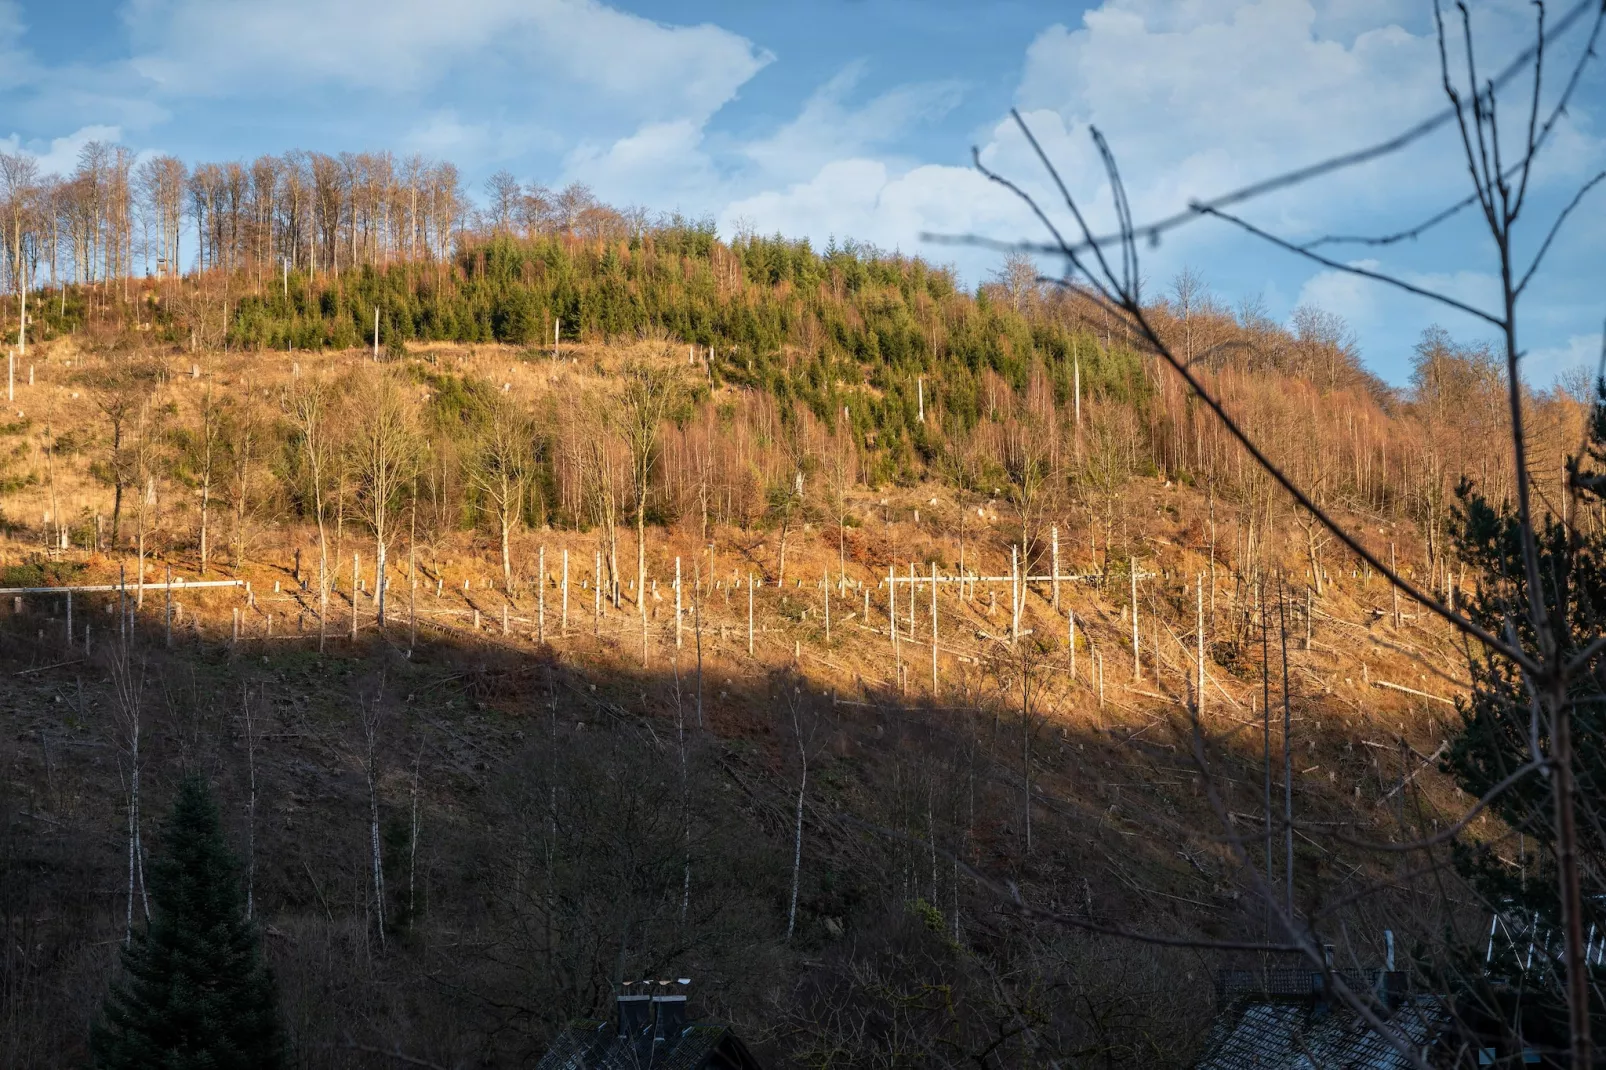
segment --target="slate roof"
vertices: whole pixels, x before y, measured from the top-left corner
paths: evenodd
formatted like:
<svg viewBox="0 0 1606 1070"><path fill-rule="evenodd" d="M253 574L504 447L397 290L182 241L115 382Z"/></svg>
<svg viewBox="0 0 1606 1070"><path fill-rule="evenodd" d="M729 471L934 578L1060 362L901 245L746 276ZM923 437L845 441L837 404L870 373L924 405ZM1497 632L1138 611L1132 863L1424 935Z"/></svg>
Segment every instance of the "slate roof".
<svg viewBox="0 0 1606 1070"><path fill-rule="evenodd" d="M537 1066L537 1070L711 1070L759 1070L759 1064L728 1026L715 1024L688 1024L675 1036L656 1042L638 1043L635 1038L620 1036L617 1023L582 1019L573 1023L558 1036Z"/></svg>
<svg viewBox="0 0 1606 1070"><path fill-rule="evenodd" d="M1402 1052L1344 1006L1328 1006L1314 1000L1247 998L1230 1001L1218 1017L1202 1058L1195 1065L1196 1070L1395 1070L1409 1065ZM1421 1050L1432 1046L1450 1020L1441 1000L1429 994L1405 997L1387 1021Z"/></svg>

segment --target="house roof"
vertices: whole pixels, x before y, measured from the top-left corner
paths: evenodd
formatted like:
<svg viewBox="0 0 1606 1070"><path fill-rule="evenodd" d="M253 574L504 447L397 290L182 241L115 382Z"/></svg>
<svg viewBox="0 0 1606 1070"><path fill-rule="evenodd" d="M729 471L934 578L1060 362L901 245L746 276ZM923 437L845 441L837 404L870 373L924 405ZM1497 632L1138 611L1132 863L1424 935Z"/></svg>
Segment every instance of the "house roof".
<svg viewBox="0 0 1606 1070"><path fill-rule="evenodd" d="M687 1024L678 1034L657 1041L621 1035L617 1023L582 1019L573 1023L558 1036L537 1066L537 1070L713 1070L759 1070L758 1063L729 1027L716 1024Z"/></svg>
<svg viewBox="0 0 1606 1070"><path fill-rule="evenodd" d="M1231 1001L1218 1017L1202 1058L1195 1064L1196 1070L1395 1070L1409 1065L1405 1056L1390 1042L1348 1008L1309 1000L1247 998ZM1388 1017L1388 1023L1420 1050L1431 1046L1448 1023L1448 1014L1441 1000L1429 994L1406 997Z"/></svg>

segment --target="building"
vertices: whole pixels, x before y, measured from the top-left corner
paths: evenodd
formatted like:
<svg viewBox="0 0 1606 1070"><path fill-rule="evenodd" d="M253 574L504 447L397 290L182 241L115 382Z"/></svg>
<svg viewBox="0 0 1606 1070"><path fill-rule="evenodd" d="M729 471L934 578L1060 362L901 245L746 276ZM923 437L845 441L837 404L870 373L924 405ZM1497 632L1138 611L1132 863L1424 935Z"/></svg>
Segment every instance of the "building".
<svg viewBox="0 0 1606 1070"><path fill-rule="evenodd" d="M1282 968L1263 971L1224 971L1217 977L1221 1008L1196 1070L1402 1070L1412 1064L1397 1047L1343 1003L1332 998L1321 971ZM1450 1035L1450 1011L1444 1000L1437 995L1406 993L1402 974L1380 971L1374 975L1334 971L1352 991L1373 991L1386 1023L1428 1058Z"/></svg>
<svg viewBox="0 0 1606 1070"><path fill-rule="evenodd" d="M556 1038L536 1070L762 1070L759 1063L727 1025L689 1021L685 994L621 994L617 999L614 1021L580 1020L572 1023Z"/></svg>

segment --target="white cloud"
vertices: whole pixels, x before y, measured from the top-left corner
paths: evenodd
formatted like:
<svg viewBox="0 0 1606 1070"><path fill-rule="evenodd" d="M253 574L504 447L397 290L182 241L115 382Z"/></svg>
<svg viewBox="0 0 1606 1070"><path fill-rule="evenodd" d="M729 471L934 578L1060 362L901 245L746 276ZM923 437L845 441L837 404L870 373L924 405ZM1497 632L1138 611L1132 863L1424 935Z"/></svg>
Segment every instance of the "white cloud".
<svg viewBox="0 0 1606 1070"><path fill-rule="evenodd" d="M853 165L871 162L873 174L885 180L889 162L866 159L867 152L906 135L912 126L938 118L957 105L961 91L955 82L903 84L857 105L848 99L865 74L864 64L850 64L813 93L795 118L760 138L735 144L709 145L706 120L691 118L646 123L611 144L584 142L565 158L564 178L587 182L604 199L677 208L693 214L714 213L769 185L784 182L789 190L813 179L831 190L830 198L841 211L827 212L864 225L849 232L863 238L881 229L845 209L877 200L879 185L854 186L843 177L867 178ZM828 234L819 216L799 229L804 215L791 212L788 223L769 227L800 235ZM796 196L808 201L811 194L798 187ZM768 202L747 207L767 211Z"/></svg>
<svg viewBox="0 0 1606 1070"><path fill-rule="evenodd" d="M671 121L648 123L608 146L585 142L566 157L563 170L567 180L585 181L603 200L619 204L642 204L662 208L676 207L694 214L707 209L709 199L718 196L720 182L712 161L702 148L704 125L700 122L684 118Z"/></svg>
<svg viewBox="0 0 1606 1070"><path fill-rule="evenodd" d="M1376 139L1439 105L1435 43L1390 22L1358 32L1335 14L1344 4L1295 0L1184 0L1107 0L1076 27L1051 26L1031 42L1015 99L1019 111L1096 231L1106 232L1114 223L1110 183L1089 134L1097 126L1111 142L1133 212L1141 220L1173 213L1195 198L1212 196L1271 173ZM747 151L767 163L788 158L799 173L768 191L739 198L722 217L749 216L763 229L800 227L813 237L825 230L871 236L879 243L917 249L919 232L980 233L1003 239L1042 239L1044 231L1001 190L961 167L913 169L890 164L883 175L866 166L868 143L826 162L788 146L784 131ZM1255 218L1285 232L1320 230L1356 210L1401 199L1380 165L1307 189L1256 203ZM1074 224L1013 120L1005 118L981 135L981 160L1033 193L1067 233L1075 234ZM1195 225L1174 233L1159 252L1144 250L1144 268L1153 280L1210 255L1210 226ZM831 112L841 91L835 83L821 90L787 131L810 132L819 146L832 143L812 132L846 125ZM1437 178L1418 163L1410 171L1413 198L1455 181L1459 173L1451 160ZM842 181L850 162L857 181L876 183L865 191ZM962 263L978 264L988 258L959 250ZM1374 0L1380 14L1393 14L1386 0Z"/></svg>
<svg viewBox="0 0 1606 1070"><path fill-rule="evenodd" d="M814 173L831 161L860 155L899 136L913 124L939 119L959 103L962 88L954 81L904 84L877 96L861 106L852 106L847 99L866 73L866 65L860 61L845 68L813 93L797 117L769 135L741 146L741 154L766 173L792 179Z"/></svg>
<svg viewBox="0 0 1606 1070"><path fill-rule="evenodd" d="M0 139L0 149L10 152L24 152L36 158L41 175L68 175L76 167L79 154L84 146L92 141L115 143L121 138L121 130L115 126L96 125L83 127L66 136L54 138L47 143L22 140L15 132L8 138Z"/></svg>
<svg viewBox="0 0 1606 1070"><path fill-rule="evenodd" d="M555 82L575 86L649 116L710 115L772 58L741 37L713 25L671 26L620 11L593 0L458 0L447 10L433 0L290 0L268 5L249 0L130 0L124 19L136 43L135 69L168 93L276 96L302 92L310 82L400 94L425 92L469 68L493 74L511 92Z"/></svg>
<svg viewBox="0 0 1606 1070"><path fill-rule="evenodd" d="M1463 340L1495 340L1496 328L1486 321L1378 281L1335 270L1323 270L1307 279L1298 293L1295 305L1310 305L1341 316L1357 336L1363 356L1392 379L1399 380L1407 374L1410 348L1424 329L1437 324ZM1464 269L1444 272L1395 271L1391 274L1403 281L1486 311L1499 313L1499 279L1487 272ZM1352 261L1350 266L1387 271L1387 266L1372 258Z"/></svg>
<svg viewBox="0 0 1606 1070"><path fill-rule="evenodd" d="M429 112L402 134L401 145L404 150L451 161L467 160L497 162L519 158L537 149L555 153L561 151L564 143L560 135L553 131L531 123L475 121L465 121L455 108L441 108Z"/></svg>
<svg viewBox="0 0 1606 1070"><path fill-rule="evenodd" d="M1526 381L1541 386L1555 382L1562 374L1581 367L1593 374L1601 362L1603 341L1601 332L1591 334L1578 334L1569 336L1563 345L1532 349L1524 358L1523 374Z"/></svg>
<svg viewBox="0 0 1606 1070"><path fill-rule="evenodd" d="M740 219L761 233L777 232L791 236L808 237L819 244L831 237L869 241L883 248L923 254L937 261L955 261L973 282L982 264L991 264L997 256L962 247L924 248L918 239L922 231L958 234L981 233L1019 233L1030 224L1023 207L973 169L926 164L895 173L879 160L858 158L831 162L809 180L734 201L718 216L721 232L731 233Z"/></svg>
<svg viewBox="0 0 1606 1070"><path fill-rule="evenodd" d="M1129 197L1140 216L1173 212L1195 197L1208 197L1280 170L1369 142L1440 106L1434 40L1389 24L1358 34L1349 45L1319 35L1316 5L1300 0L1254 0L1248 4L1196 3L1166 10L1141 0L1110 0L1084 16L1082 27L1055 26L1043 32L1030 46L1017 104L1024 109L1055 113L1075 140L1083 140L1089 125L1103 130L1118 158ZM1272 204L1282 210L1278 225L1308 223L1315 214L1307 197L1296 193L1256 207L1260 219ZM1380 166L1348 174L1342 182L1346 199L1398 194L1378 184ZM1085 167L1072 176L1087 194L1103 183L1102 171ZM1418 189L1436 176L1418 168L1412 176ZM1455 167L1447 164L1439 178L1453 180Z"/></svg>

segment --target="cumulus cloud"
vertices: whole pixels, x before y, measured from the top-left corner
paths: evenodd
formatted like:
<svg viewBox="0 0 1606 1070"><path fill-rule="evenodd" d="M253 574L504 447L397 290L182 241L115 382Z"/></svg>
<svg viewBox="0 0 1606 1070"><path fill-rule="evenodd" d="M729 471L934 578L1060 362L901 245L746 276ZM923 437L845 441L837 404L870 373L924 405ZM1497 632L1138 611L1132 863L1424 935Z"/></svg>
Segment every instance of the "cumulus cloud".
<svg viewBox="0 0 1606 1070"><path fill-rule="evenodd" d="M900 85L856 107L848 98L867 72L863 61L849 65L814 92L796 117L770 134L741 145L740 154L766 174L790 179L814 173L831 161L854 157L897 138L914 124L938 120L960 102L963 87L951 80Z"/></svg>
<svg viewBox="0 0 1606 1070"><path fill-rule="evenodd" d="M863 155L899 139L914 126L942 117L958 103L961 90L955 82L903 84L860 103L850 98L867 71L863 63L853 63L839 72L813 92L794 118L766 134L747 141L710 143L707 121L691 117L645 124L611 143L584 142L565 157L564 177L588 183L600 196L623 203L655 203L697 214L714 214L758 191L783 183L788 190L811 178L832 190L830 199L857 202L875 198L878 186L854 187L842 180L861 162L873 165L863 177L887 174L888 162ZM822 232L816 225L801 229L782 227L789 234L807 235ZM740 209L723 211L727 219L741 214ZM810 195L799 188L796 195L808 201ZM867 229L853 233L866 238Z"/></svg>
<svg viewBox="0 0 1606 1070"><path fill-rule="evenodd" d="M35 158L42 175L67 175L75 168L80 153L84 146L93 141L116 143L121 137L121 129L115 126L95 125L81 128L68 135L41 142L25 141L14 132L9 138L0 139L0 151L27 153Z"/></svg>
<svg viewBox="0 0 1606 1070"><path fill-rule="evenodd" d="M1364 352L1390 379L1401 380L1407 372L1410 349L1423 330L1438 325L1465 339L1493 339L1495 330L1489 322L1365 277L1326 269L1306 279L1298 294L1295 305L1310 305L1341 316L1354 331ZM1408 283L1486 311L1499 312L1500 281L1490 272L1462 269L1454 271L1429 272L1404 270L1392 274ZM1386 266L1373 258L1351 261L1351 266L1375 270L1387 270Z"/></svg>
<svg viewBox="0 0 1606 1070"><path fill-rule="evenodd" d="M953 234L1021 233L1032 224L1023 206L974 170L940 165L922 165L895 171L876 159L856 158L830 162L810 179L779 190L763 192L733 201L717 217L720 232L728 235L742 228L808 238L820 246L831 238L867 241L883 249L918 255L955 266L967 281L976 282L995 266L997 255L964 246L929 246L918 237L925 231Z"/></svg>
<svg viewBox="0 0 1606 1070"><path fill-rule="evenodd" d="M125 23L137 46L133 68L169 94L211 93L270 96L300 92L311 82L398 94L415 94L462 75L465 66L493 74L511 90L556 83L580 87L609 101L659 116L712 114L772 58L740 36L713 25L670 26L590 0L459 0L447 11L432 0L291 0L266 6L249 0L132 0L125 11Z"/></svg>
<svg viewBox="0 0 1606 1070"><path fill-rule="evenodd" d="M427 113L401 135L400 146L406 151L454 161L471 160L487 163L519 159L525 156L533 149L560 152L565 140L555 131L531 122L495 122L465 119L456 108L438 108Z"/></svg>
<svg viewBox="0 0 1606 1070"><path fill-rule="evenodd" d="M1542 385L1554 382L1567 373L1581 369L1593 375L1599 366L1603 351L1603 338L1600 332L1570 335L1563 344L1533 349L1524 358L1524 376L1530 382Z"/></svg>
<svg viewBox="0 0 1606 1070"><path fill-rule="evenodd" d="M1287 0L1185 0L1107 0L1075 26L1052 25L1028 47L1015 104L1096 229L1110 228L1114 220L1110 183L1089 136L1092 126L1104 132L1117 155L1129 199L1140 219L1172 213L1189 202L1395 131L1404 116L1424 114L1439 104L1434 41L1391 22L1343 35L1323 21L1339 5ZM804 223L812 236L828 225L914 249L921 231L983 233L1002 238L1042 238L1041 228L1010 203L1009 196L962 167L916 169L887 161L881 173L854 155L819 164L812 176L742 198L724 214L749 216L762 230ZM1067 229L1072 226L1034 154L1010 119L982 131L980 155L985 165L1022 182ZM1256 208L1272 225L1298 233L1326 225L1339 208L1330 182L1320 198L1297 192ZM1188 232L1170 241L1149 266L1167 273L1209 249L1204 240ZM1395 196L1375 170L1345 179L1342 208ZM869 190L848 190L841 178L850 163L861 181L881 183ZM915 188L930 216L901 209ZM827 86L810 106L828 113L834 90ZM809 129L808 108L793 127ZM1445 164L1445 183L1454 179L1454 164ZM805 153L791 154L800 163L813 163Z"/></svg>

